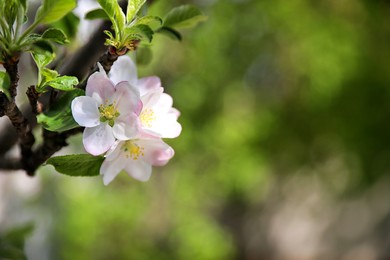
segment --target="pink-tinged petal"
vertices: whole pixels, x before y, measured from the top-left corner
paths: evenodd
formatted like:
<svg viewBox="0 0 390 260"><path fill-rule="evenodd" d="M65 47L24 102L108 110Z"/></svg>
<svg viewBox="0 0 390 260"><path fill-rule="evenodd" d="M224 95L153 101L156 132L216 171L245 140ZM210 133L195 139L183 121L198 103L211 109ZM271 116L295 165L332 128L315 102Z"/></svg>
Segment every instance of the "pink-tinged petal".
<svg viewBox="0 0 390 260"><path fill-rule="evenodd" d="M122 116L117 119L113 127L113 134L117 139L122 140L128 140L136 137L141 127L137 115L134 113L130 114L125 115L127 116L122 117Z"/></svg>
<svg viewBox="0 0 390 260"><path fill-rule="evenodd" d="M114 135L113 137L112 129L108 124L104 123L99 125L95 127L85 129L83 135L83 143L85 148L87 152L93 155L99 155L107 151L114 144L115 140Z"/></svg>
<svg viewBox="0 0 390 260"><path fill-rule="evenodd" d="M105 100L108 99L114 94L115 90L114 84L108 79L105 73L106 72L96 72L90 76L87 82L86 89L86 95L91 97L98 101L100 105L101 104L105 103Z"/></svg>
<svg viewBox="0 0 390 260"><path fill-rule="evenodd" d="M144 108L150 108L156 105L159 101L163 93L162 94L163 89L161 88L149 92L142 96L141 97L141 98L143 105Z"/></svg>
<svg viewBox="0 0 390 260"><path fill-rule="evenodd" d="M160 139L141 139L136 141L139 146L144 148L144 156L141 158L144 160L148 163L154 166L162 166L166 164L174 155L174 150Z"/></svg>
<svg viewBox="0 0 390 260"><path fill-rule="evenodd" d="M162 138L161 134L159 133L146 128L142 128L138 134L137 137L139 139L158 139Z"/></svg>
<svg viewBox="0 0 390 260"><path fill-rule="evenodd" d="M107 152L105 156L105 160L111 161L116 159L117 157L121 155L122 151L120 148L123 144L123 142L117 141L114 142L114 143Z"/></svg>
<svg viewBox="0 0 390 260"><path fill-rule="evenodd" d="M123 116L130 113L135 113L137 112L139 108L140 96L138 89L137 89L129 84L128 82L122 81L115 86L116 91L115 92L111 98L112 102L116 101L116 107L121 115Z"/></svg>
<svg viewBox="0 0 390 260"><path fill-rule="evenodd" d="M148 93L148 92L156 90L161 89L163 90L160 78L156 76L151 76L149 77L145 77L138 80L137 85L137 86L140 91L141 96L142 96Z"/></svg>
<svg viewBox="0 0 390 260"><path fill-rule="evenodd" d="M133 178L143 182L147 181L150 177L152 172L152 166L146 162L145 162L141 160L128 160L127 165L126 163L125 169L129 176L133 177Z"/></svg>
<svg viewBox="0 0 390 260"><path fill-rule="evenodd" d="M120 156L113 160L104 160L102 165L101 166L100 170L100 174L103 175L103 181L104 185L108 185L120 172L120 171L124 169L127 161L125 157L120 157Z"/></svg>
<svg viewBox="0 0 390 260"><path fill-rule="evenodd" d="M153 110L160 115L162 115L168 113L172 107L173 103L173 100L171 96L165 93L162 93L157 103L153 106Z"/></svg>
<svg viewBox="0 0 390 260"><path fill-rule="evenodd" d="M122 81L128 81L132 86L136 86L138 78L137 75L137 70L135 65L131 58L128 56L124 55L119 57L116 62L114 62L113 66L112 66L108 76L114 84L117 84Z"/></svg>
<svg viewBox="0 0 390 260"><path fill-rule="evenodd" d="M172 114L174 115L177 120L180 115L181 114L180 111L175 108L172 107L169 111L169 112L167 113Z"/></svg>
<svg viewBox="0 0 390 260"><path fill-rule="evenodd" d="M81 97L77 97L72 101L71 106L72 114L76 122L80 125L86 127L92 127L96 126L100 124L100 116L98 108L98 104L97 101L90 97L86 96L79 96Z"/></svg>

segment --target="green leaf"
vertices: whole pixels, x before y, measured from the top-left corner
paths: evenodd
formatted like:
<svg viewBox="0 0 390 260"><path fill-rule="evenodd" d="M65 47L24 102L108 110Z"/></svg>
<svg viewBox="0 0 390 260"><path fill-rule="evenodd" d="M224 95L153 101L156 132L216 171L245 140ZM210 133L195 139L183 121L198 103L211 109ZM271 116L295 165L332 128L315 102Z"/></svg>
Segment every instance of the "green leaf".
<svg viewBox="0 0 390 260"><path fill-rule="evenodd" d="M9 91L10 84L11 84L9 76L6 72L2 71L0 71L0 91L4 93L8 98L8 99L12 99L11 98Z"/></svg>
<svg viewBox="0 0 390 260"><path fill-rule="evenodd" d="M96 9L89 12L85 15L85 19L89 20L100 19L109 19L109 17L105 11L103 9L99 8L100 9Z"/></svg>
<svg viewBox="0 0 390 260"><path fill-rule="evenodd" d="M14 0L8 0L4 7L3 6L4 10L2 14L3 18L4 17L8 24L11 29L13 25L17 16L18 12L19 5L18 1Z"/></svg>
<svg viewBox="0 0 390 260"><path fill-rule="evenodd" d="M33 58L36 63L38 67L38 68L42 68L49 64L50 62L54 60L56 54L48 51L36 51L31 53Z"/></svg>
<svg viewBox="0 0 390 260"><path fill-rule="evenodd" d="M195 26L200 22L206 20L207 18L199 9L193 6L189 5L184 5L172 9L165 17L163 26L166 27L172 27L177 29L186 28L190 28Z"/></svg>
<svg viewBox="0 0 390 260"><path fill-rule="evenodd" d="M40 22L41 23L52 23L59 20L63 17L69 12L76 7L77 3L76 2L78 1L74 0L44 0L42 6L38 9L35 20Z"/></svg>
<svg viewBox="0 0 390 260"><path fill-rule="evenodd" d="M166 26L159 28L156 32L167 36L174 40L182 41L182 37L180 33L174 29L169 27L164 27Z"/></svg>
<svg viewBox="0 0 390 260"><path fill-rule="evenodd" d="M18 0L19 4L20 4L26 12L27 9L27 0Z"/></svg>
<svg viewBox="0 0 390 260"><path fill-rule="evenodd" d="M78 124L74 121L71 110L71 103L74 98L78 96L84 95L84 91L79 89L75 89L72 91L66 92L50 109L50 110L44 113L38 114L37 119L38 123L42 125L45 129L52 131L60 132L64 131L78 127Z"/></svg>
<svg viewBox="0 0 390 260"><path fill-rule="evenodd" d="M74 89L74 86L78 84L79 82L77 78L78 77L68 76L62 76L55 78L45 83L45 85L51 86L53 88L58 89L64 91L70 91Z"/></svg>
<svg viewBox="0 0 390 260"><path fill-rule="evenodd" d="M49 82L57 78L59 74L58 73L56 70L52 70L45 67L44 67L40 69L40 72L43 78L42 82L45 83Z"/></svg>
<svg viewBox="0 0 390 260"><path fill-rule="evenodd" d="M145 16L136 20L135 25L142 24L144 24L150 26L151 28L155 27L154 28L161 26L163 22L161 18L157 16Z"/></svg>
<svg viewBox="0 0 390 260"><path fill-rule="evenodd" d="M48 40L50 40L56 42L60 44L64 44L69 42L65 34L62 30L54 28L49 28L42 34L42 38Z"/></svg>
<svg viewBox="0 0 390 260"><path fill-rule="evenodd" d="M51 55L55 55L55 53L53 45L48 41L41 38L40 38L34 42L32 46L30 46L30 50L31 50L34 52L48 52L53 54Z"/></svg>
<svg viewBox="0 0 390 260"><path fill-rule="evenodd" d="M139 24L128 28L125 28L125 37L127 41L134 40L134 39L139 40L146 39L150 42L151 42L153 37L154 31L147 25L143 24Z"/></svg>
<svg viewBox="0 0 390 260"><path fill-rule="evenodd" d="M116 36L118 36L121 40L121 36L125 26L125 16L122 10L117 1L118 0L98 0L98 2L107 14L111 21L113 25Z"/></svg>
<svg viewBox="0 0 390 260"><path fill-rule="evenodd" d="M126 22L129 23L133 20L136 15L143 5L145 4L146 0L129 0L128 2L126 18Z"/></svg>
<svg viewBox="0 0 390 260"><path fill-rule="evenodd" d="M60 29L64 32L68 39L72 39L76 37L78 26L80 22L80 18L76 16L73 12L70 12L61 19L52 24L53 27L56 28Z"/></svg>
<svg viewBox="0 0 390 260"><path fill-rule="evenodd" d="M53 157L47 160L46 164L53 165L58 172L66 175L73 176L96 176L100 174L100 168L104 160L104 156L93 156L89 154L78 154L74 155L70 155Z"/></svg>

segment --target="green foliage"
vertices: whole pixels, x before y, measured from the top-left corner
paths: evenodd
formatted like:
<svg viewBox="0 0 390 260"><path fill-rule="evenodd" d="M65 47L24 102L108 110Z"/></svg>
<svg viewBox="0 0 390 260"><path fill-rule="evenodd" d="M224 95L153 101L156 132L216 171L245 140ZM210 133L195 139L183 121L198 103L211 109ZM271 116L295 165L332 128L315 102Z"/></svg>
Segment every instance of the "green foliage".
<svg viewBox="0 0 390 260"><path fill-rule="evenodd" d="M146 16L144 16L136 20L134 24L137 25L142 24L147 25L152 28L162 25L163 21L160 17L156 16L152 16L148 15Z"/></svg>
<svg viewBox="0 0 390 260"><path fill-rule="evenodd" d="M194 27L195 26L200 22L205 21L207 18L199 9L193 6L189 5L184 5L172 9L169 13L165 16L163 26L166 27L172 27L177 29L190 28Z"/></svg>
<svg viewBox="0 0 390 260"><path fill-rule="evenodd" d="M130 0L132 1L128 1L126 17L126 22L127 24L131 23L136 16L139 11L144 4L145 4L146 0Z"/></svg>
<svg viewBox="0 0 390 260"><path fill-rule="evenodd" d="M59 20L63 17L69 12L76 7L77 2L75 1L77 0L44 0L41 7L38 10L35 18L35 22L44 23L51 23L55 22Z"/></svg>
<svg viewBox="0 0 390 260"><path fill-rule="evenodd" d="M10 84L10 80L9 76L6 72L0 71L0 91L4 93L9 99L11 98L10 95L9 90Z"/></svg>
<svg viewBox="0 0 390 260"><path fill-rule="evenodd" d="M13 229L2 235L0 235L0 259L9 259L22 260L27 259L24 252L24 247L25 239L33 230L34 226L31 224L27 224Z"/></svg>
<svg viewBox="0 0 390 260"><path fill-rule="evenodd" d="M53 157L46 161L48 165L53 165L58 172L66 175L73 176L96 176L100 174L99 171L102 164L104 160L104 156L93 156L89 154L77 154L75 155L70 155Z"/></svg>
<svg viewBox="0 0 390 260"><path fill-rule="evenodd" d="M56 42L60 44L64 44L69 42L66 35L65 34L62 30L54 28L49 28L42 34L41 38L46 40L50 40Z"/></svg>
<svg viewBox="0 0 390 260"><path fill-rule="evenodd" d="M143 40L145 39L151 42L153 37L154 32L153 31L148 25L144 24L139 24L134 26L126 28L125 29L126 41L130 42L132 40Z"/></svg>
<svg viewBox="0 0 390 260"><path fill-rule="evenodd" d="M74 90L74 86L76 86L79 82L77 78L78 77L70 76L57 76L57 77L46 82L45 85L49 86L56 89L64 91L70 91Z"/></svg>
<svg viewBox="0 0 390 260"><path fill-rule="evenodd" d="M37 118L38 123L42 125L46 129L52 131L60 132L64 131L78 127L78 124L74 121L71 110L71 103L74 98L78 96L84 95L84 91L79 89L74 89L74 90L67 92L61 97L59 99L54 105L50 107L49 111L39 114Z"/></svg>
<svg viewBox="0 0 390 260"><path fill-rule="evenodd" d="M52 23L51 26L53 26L53 27L61 30L64 32L68 39L73 39L75 38L77 33L78 27L80 20L81 19L72 12L70 12L61 19L56 22Z"/></svg>
<svg viewBox="0 0 390 260"><path fill-rule="evenodd" d="M167 15L165 16L164 21L161 27L156 30L156 32L160 33L169 37L174 40L178 40L181 41L182 37L180 33L176 29L186 29L194 27L199 23L206 20L207 18L199 9L193 6L189 5L181 5L183 6L176 7L169 11Z"/></svg>
<svg viewBox="0 0 390 260"><path fill-rule="evenodd" d="M69 91L73 90L75 85L79 83L77 78L72 76L60 76L57 71L46 68L47 65L54 60L55 54L49 50L36 49L36 50L32 52L32 56L37 65L38 69L38 83L35 89L39 92L43 92L47 91L47 87L49 86L53 88L65 91ZM55 34L62 31L55 29L47 29ZM65 35L60 33L62 35L65 37Z"/></svg>
<svg viewBox="0 0 390 260"><path fill-rule="evenodd" d="M85 15L85 19L89 20L100 19L110 19L110 18L107 14L103 9L99 8L100 9L95 9L89 12Z"/></svg>
<svg viewBox="0 0 390 260"><path fill-rule="evenodd" d="M167 36L172 39L175 40L181 41L182 40L182 36L181 36L180 32L179 32L172 28L168 27L160 27L156 32L160 33Z"/></svg>

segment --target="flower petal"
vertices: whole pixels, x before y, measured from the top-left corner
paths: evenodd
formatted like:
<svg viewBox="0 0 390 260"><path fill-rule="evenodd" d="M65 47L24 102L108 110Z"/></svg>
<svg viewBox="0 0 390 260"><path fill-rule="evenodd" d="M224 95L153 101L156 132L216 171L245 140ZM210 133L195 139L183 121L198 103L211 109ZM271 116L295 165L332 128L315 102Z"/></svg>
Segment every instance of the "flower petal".
<svg viewBox="0 0 390 260"><path fill-rule="evenodd" d="M160 139L141 139L136 142L139 146L144 148L144 155L142 158L148 163L154 166L162 166L166 164L174 155L174 150L168 145Z"/></svg>
<svg viewBox="0 0 390 260"><path fill-rule="evenodd" d="M138 80L137 85L141 95L142 96L148 93L148 92L160 89L162 89L161 93L163 90L163 89L161 85L161 81L159 77L155 76L151 76L149 77L145 77Z"/></svg>
<svg viewBox="0 0 390 260"><path fill-rule="evenodd" d="M133 161L135 160L128 160L127 165L126 163L125 169L129 176L133 177L133 178L143 182L147 181L150 177L152 172L152 166L146 162L145 162L141 160Z"/></svg>
<svg viewBox="0 0 390 260"><path fill-rule="evenodd" d="M117 139L122 140L128 140L136 137L141 127L137 116L135 113L132 113L122 117L122 116L117 119L113 127L113 134Z"/></svg>
<svg viewBox="0 0 390 260"><path fill-rule="evenodd" d="M142 104L143 102L143 107L148 108L150 108L154 106L158 103L161 98L163 89L161 88L150 91L149 91L149 92L142 96L141 95Z"/></svg>
<svg viewBox="0 0 390 260"><path fill-rule="evenodd" d="M89 77L87 82L86 89L86 95L91 97L98 101L100 105L101 104L105 103L105 100L108 99L114 94L115 90L114 84L107 77L105 73L106 72L102 72L98 71L100 72L96 72Z"/></svg>
<svg viewBox="0 0 390 260"><path fill-rule="evenodd" d="M163 115L169 112L172 107L173 103L173 100L171 96L165 93L162 93L160 96L159 100L154 104L153 109L158 115Z"/></svg>
<svg viewBox="0 0 390 260"><path fill-rule="evenodd" d="M122 81L115 86L115 92L111 98L109 99L113 102L116 101L116 107L121 115L125 115L131 113L137 112L139 108L140 98L139 90L132 86L127 82L126 81Z"/></svg>
<svg viewBox="0 0 390 260"><path fill-rule="evenodd" d="M125 157L123 157L119 156L113 160L104 160L102 165L101 166L100 170L100 174L103 175L103 181L104 185L108 185L120 172L120 171L124 169L127 161Z"/></svg>
<svg viewBox="0 0 390 260"><path fill-rule="evenodd" d="M88 152L93 155L99 155L107 151L114 144L115 140L114 135L113 137L112 129L108 124L104 123L99 125L95 127L85 129L83 135L83 143L86 150Z"/></svg>
<svg viewBox="0 0 390 260"><path fill-rule="evenodd" d="M181 124L177 122L177 114L171 113L167 114L167 115L160 117L150 129L152 131L160 134L162 138L175 138L179 136L182 130L182 128Z"/></svg>
<svg viewBox="0 0 390 260"><path fill-rule="evenodd" d="M117 84L122 81L128 81L132 86L136 86L138 78L137 75L137 70L135 65L131 58L128 56L124 55L119 57L116 62L114 62L113 66L112 66L108 76L114 84Z"/></svg>
<svg viewBox="0 0 390 260"><path fill-rule="evenodd" d="M80 125L86 127L92 127L96 126L100 124L100 116L98 108L98 104L97 101L92 98L88 96L79 96L81 97L77 97L72 101L71 106L72 114L76 122Z"/></svg>

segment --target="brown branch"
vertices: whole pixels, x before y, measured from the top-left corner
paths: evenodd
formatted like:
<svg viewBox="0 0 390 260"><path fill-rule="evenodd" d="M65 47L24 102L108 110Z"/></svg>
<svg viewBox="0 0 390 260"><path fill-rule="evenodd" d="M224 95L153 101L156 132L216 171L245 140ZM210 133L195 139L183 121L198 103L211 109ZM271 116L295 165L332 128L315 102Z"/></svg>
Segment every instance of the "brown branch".
<svg viewBox="0 0 390 260"><path fill-rule="evenodd" d="M26 158L31 156L32 152L31 148L35 141L35 139L32 133L30 125L27 119L23 115L15 103L16 91L19 79L18 72L18 57L11 57L4 63L4 67L8 75L9 75L11 84L10 83L9 92L11 97L10 99L3 93L1 93L0 98L0 105L1 115L6 115L10 120L16 131L21 151L22 158Z"/></svg>

